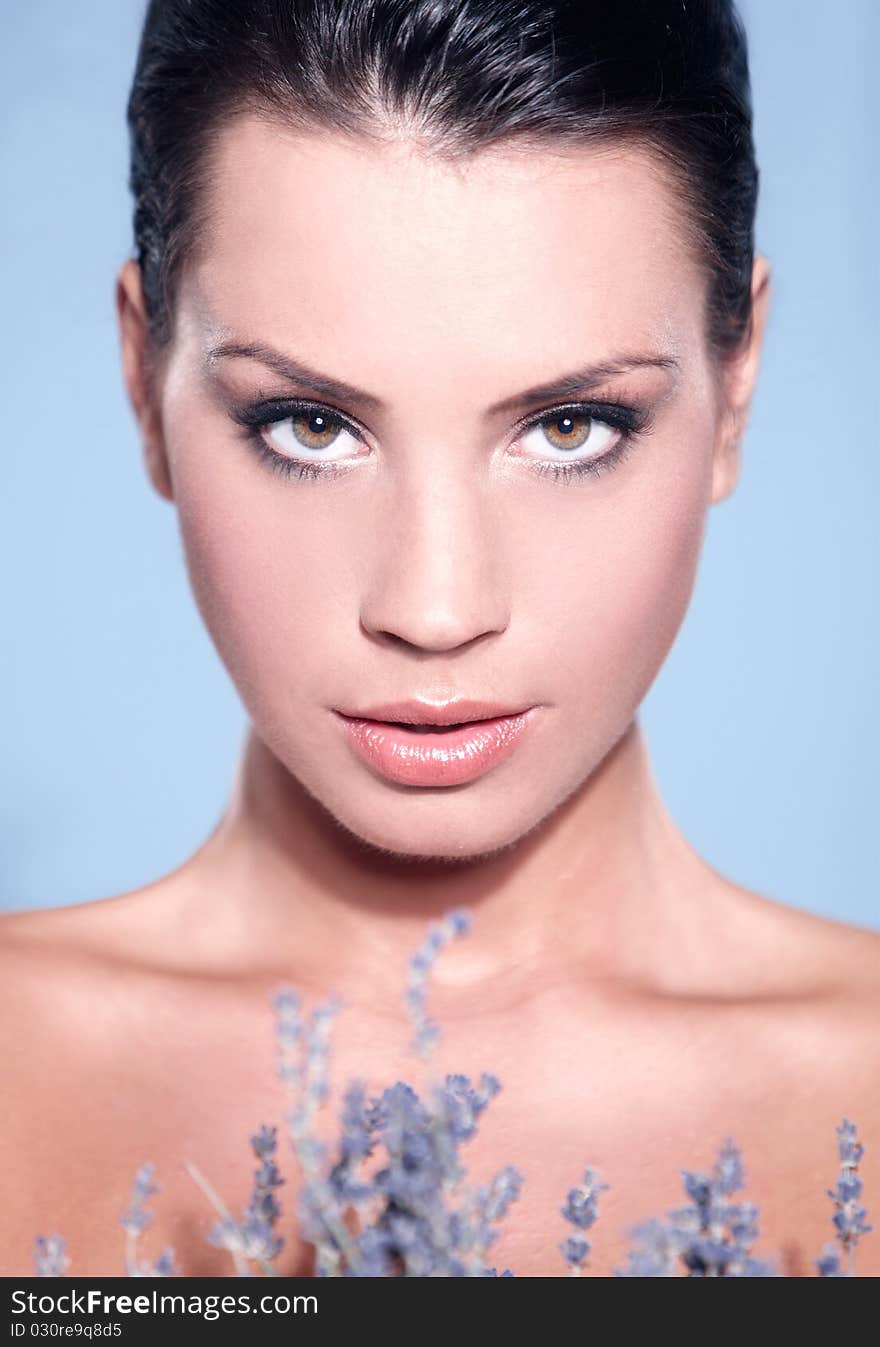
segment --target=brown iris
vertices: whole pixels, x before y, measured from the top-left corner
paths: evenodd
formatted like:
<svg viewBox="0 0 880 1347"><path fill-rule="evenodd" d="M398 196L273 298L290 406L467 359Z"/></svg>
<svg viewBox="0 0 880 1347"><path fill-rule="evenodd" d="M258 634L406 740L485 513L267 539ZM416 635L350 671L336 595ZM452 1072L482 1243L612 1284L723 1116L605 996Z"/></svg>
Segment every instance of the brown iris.
<svg viewBox="0 0 880 1347"><path fill-rule="evenodd" d="M326 414L318 411L307 411L292 416L291 421L296 437L309 448L318 449L329 447L338 436L341 427L338 421ZM301 427L305 427L305 431L301 432Z"/></svg>
<svg viewBox="0 0 880 1347"><path fill-rule="evenodd" d="M589 416L565 413L547 418L541 425L554 447L568 449L576 449L581 447L589 437L592 422ZM578 431L578 425L585 427L582 431ZM558 440L553 437L558 435Z"/></svg>

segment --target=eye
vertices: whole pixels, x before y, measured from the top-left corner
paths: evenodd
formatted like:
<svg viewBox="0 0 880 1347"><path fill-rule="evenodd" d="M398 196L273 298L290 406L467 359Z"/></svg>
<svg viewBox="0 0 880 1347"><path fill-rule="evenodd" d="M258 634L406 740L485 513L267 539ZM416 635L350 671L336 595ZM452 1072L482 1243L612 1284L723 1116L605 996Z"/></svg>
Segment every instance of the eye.
<svg viewBox="0 0 880 1347"><path fill-rule="evenodd" d="M348 456L360 438L341 416L318 404L301 404L285 417L265 422L261 430L261 437L268 447L284 457L293 459L306 457L320 462ZM325 451L334 451L329 456Z"/></svg>
<svg viewBox="0 0 880 1347"><path fill-rule="evenodd" d="M600 416L595 408L583 408L571 407L544 413L526 425L526 433L520 436L519 444L532 450L545 461L550 450L552 462L561 462L572 459L578 464L601 460L613 451L631 428L620 414L608 415L606 419ZM554 449L558 456L551 455Z"/></svg>

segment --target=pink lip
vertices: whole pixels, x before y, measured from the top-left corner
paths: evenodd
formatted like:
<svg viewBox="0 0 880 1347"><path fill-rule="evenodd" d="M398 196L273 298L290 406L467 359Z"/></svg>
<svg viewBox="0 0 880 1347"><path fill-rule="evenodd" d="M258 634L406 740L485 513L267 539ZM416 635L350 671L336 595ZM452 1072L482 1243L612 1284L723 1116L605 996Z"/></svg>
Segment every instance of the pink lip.
<svg viewBox="0 0 880 1347"><path fill-rule="evenodd" d="M508 756L531 721L537 708L533 707L523 712L481 720L452 729L431 730L420 732L382 721L351 717L335 712L354 750L366 764L388 780L412 786L443 786L464 784L481 776Z"/></svg>
<svg viewBox="0 0 880 1347"><path fill-rule="evenodd" d="M418 697L366 706L335 708L348 718L384 722L405 722L413 724L454 725L468 721L481 721L512 716L528 709L521 706L514 706L457 696L441 701Z"/></svg>

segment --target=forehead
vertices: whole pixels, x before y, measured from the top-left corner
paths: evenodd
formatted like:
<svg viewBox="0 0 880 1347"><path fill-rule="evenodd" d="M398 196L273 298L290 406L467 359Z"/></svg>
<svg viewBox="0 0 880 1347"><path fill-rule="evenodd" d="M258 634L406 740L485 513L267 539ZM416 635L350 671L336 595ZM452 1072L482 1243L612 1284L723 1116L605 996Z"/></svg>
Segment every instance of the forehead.
<svg viewBox="0 0 880 1347"><path fill-rule="evenodd" d="M399 359L405 351L417 362L440 339L453 338L462 363L491 356L501 363L521 355L525 343L535 350L596 352L629 345L634 338L668 343L700 326L705 277L688 241L683 205L658 160L639 147L497 147L455 162L439 160L404 139L382 144L325 133L303 134L248 116L230 122L217 144L209 176L208 225L180 297L191 297L209 337L226 330L272 342L307 337L311 349L332 348L351 360L377 342Z"/></svg>

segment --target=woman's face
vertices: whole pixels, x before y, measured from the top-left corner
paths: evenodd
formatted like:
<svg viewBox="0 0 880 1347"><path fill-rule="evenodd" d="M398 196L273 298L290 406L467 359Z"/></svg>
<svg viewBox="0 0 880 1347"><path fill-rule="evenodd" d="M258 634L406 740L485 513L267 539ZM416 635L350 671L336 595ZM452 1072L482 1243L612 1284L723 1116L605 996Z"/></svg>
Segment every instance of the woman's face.
<svg viewBox="0 0 880 1347"><path fill-rule="evenodd" d="M722 446L722 387L704 340L705 275L688 249L680 206L652 159L636 150L490 150L456 166L433 162L409 144L374 146L327 136L296 136L247 118L227 127L211 178L213 227L182 277L175 335L158 389L165 492L175 499L196 602L259 735L304 788L353 834L377 847L413 856L467 857L505 847L533 829L587 780L629 726L676 636L691 595L708 507L732 488L734 471ZM536 710L510 753L464 784L413 785L387 779L357 754L339 714L412 697L441 703L454 695ZM305 367L356 392L281 373L283 363ZM274 362L231 352L235 347L275 352ZM243 416L272 423L248 432Z"/></svg>

